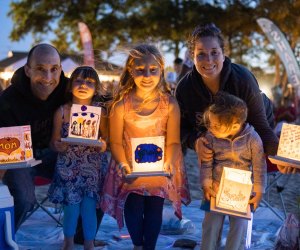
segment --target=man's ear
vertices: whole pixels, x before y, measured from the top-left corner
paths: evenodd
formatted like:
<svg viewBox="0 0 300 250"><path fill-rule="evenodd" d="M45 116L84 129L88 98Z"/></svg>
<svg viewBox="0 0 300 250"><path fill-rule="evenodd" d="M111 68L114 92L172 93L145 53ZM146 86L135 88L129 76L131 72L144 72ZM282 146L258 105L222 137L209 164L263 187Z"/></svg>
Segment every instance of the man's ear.
<svg viewBox="0 0 300 250"><path fill-rule="evenodd" d="M24 67L25 72L26 76L30 78L30 74L31 76L30 72L31 73L30 71L30 67L26 64Z"/></svg>

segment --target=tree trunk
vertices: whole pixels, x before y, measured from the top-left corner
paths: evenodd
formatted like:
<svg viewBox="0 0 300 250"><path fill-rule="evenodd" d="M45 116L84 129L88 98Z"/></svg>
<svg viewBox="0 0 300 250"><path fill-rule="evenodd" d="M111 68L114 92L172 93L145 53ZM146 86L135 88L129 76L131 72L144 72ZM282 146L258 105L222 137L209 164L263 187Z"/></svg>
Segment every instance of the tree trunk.
<svg viewBox="0 0 300 250"><path fill-rule="evenodd" d="M175 41L175 51L174 52L175 58L179 57L179 51L180 53L179 46L179 41Z"/></svg>
<svg viewBox="0 0 300 250"><path fill-rule="evenodd" d="M275 72L274 81L274 85L278 85L281 84L280 81L280 67L281 61L278 55L276 53L275 58Z"/></svg>

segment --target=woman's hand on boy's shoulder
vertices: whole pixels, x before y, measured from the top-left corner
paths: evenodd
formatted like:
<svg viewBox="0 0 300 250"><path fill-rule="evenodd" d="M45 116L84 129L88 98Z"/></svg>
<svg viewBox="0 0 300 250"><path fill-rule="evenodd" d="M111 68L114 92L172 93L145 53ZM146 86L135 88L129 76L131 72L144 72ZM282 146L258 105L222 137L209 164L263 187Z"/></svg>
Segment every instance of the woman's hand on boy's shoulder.
<svg viewBox="0 0 300 250"><path fill-rule="evenodd" d="M200 167L202 161L205 162L211 161L213 158L213 151L208 146L209 142L208 142L207 138L201 136L201 137L198 138L195 143L195 150L197 154L199 163L200 163Z"/></svg>

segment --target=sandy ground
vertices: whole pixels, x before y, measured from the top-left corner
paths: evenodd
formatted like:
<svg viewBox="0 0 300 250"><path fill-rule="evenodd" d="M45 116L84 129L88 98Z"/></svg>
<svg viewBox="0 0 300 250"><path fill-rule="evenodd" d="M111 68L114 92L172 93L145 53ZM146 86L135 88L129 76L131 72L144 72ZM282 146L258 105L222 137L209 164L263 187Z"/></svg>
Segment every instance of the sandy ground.
<svg viewBox="0 0 300 250"><path fill-rule="evenodd" d="M286 207L287 214L288 213L300 214L299 206L300 202L300 174L294 174L292 175L285 175L281 177L278 181L279 185L283 186L283 191L281 192L283 201ZM185 163L188 175L189 184L192 200L197 200L202 199L202 192L200 188L199 181L199 171L197 159L195 152L191 150L187 150L185 157ZM268 201L271 205L281 210L283 210L281 203L280 196L277 190L276 185L274 185L269 192L265 194L264 199ZM38 199L45 196L48 189L48 185L43 187L38 187L36 191ZM269 173L268 180L269 182L273 180L275 175ZM46 203L47 206L54 206L50 203Z"/></svg>
<svg viewBox="0 0 300 250"><path fill-rule="evenodd" d="M193 151L188 150L185 159L191 193L193 201L188 207L183 206L184 221L191 227L184 235L165 235L161 232L157 245L157 249L170 249L176 239L189 239L198 244L194 249L199 249L199 245L201 241L201 227L204 216L204 212L200 209L200 201L202 198L202 194L199 183L199 172L197 158ZM63 239L63 235L61 227L57 227L57 224L53 222L47 214L39 210L23 224L21 228L16 235L18 244L20 244L22 250L48 250L61 249ZM254 215L251 250L273 249L277 238L277 233L283 221L268 209L261 206ZM124 227L121 232L117 228L115 220L105 215L96 238L109 244L104 247L94 248L97 249L103 249L111 250L120 249L125 250L132 249L132 245L131 241L128 237L128 233ZM300 180L300 175L282 176L277 183L283 187L282 196L288 213L299 214ZM277 193L276 184L264 198L269 201L272 207L282 209L278 192ZM49 186L45 186L36 188L37 198L40 199L45 196ZM229 224L225 222L223 233L222 241L225 245L226 235L228 232ZM168 224L171 220L166 219L171 215L168 213L163 215L165 220ZM76 249L82 249L82 245L76 245ZM166 203L165 209L172 208ZM47 206L54 206L50 203L46 203ZM270 176L269 181L273 180L273 176ZM60 212L55 215L60 217ZM187 249L185 248L175 248L178 249Z"/></svg>

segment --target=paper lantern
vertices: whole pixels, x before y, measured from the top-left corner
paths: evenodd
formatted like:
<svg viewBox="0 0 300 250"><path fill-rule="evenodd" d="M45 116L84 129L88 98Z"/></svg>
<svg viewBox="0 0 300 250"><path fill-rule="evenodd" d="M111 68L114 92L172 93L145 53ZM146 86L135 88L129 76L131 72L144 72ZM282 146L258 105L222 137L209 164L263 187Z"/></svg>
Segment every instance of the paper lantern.
<svg viewBox="0 0 300 250"><path fill-rule="evenodd" d="M38 161L33 158L32 142L31 137L31 130L29 125L25 126L21 126L7 127L0 128L0 169L10 169L17 168L30 167L41 163L41 161Z"/></svg>
<svg viewBox="0 0 300 250"><path fill-rule="evenodd" d="M217 212L221 213L240 217L244 217L250 219L251 216L250 211L249 201L252 190L252 183L251 178L252 172L250 171L224 167L219 188L217 193L216 198L211 200L211 210Z"/></svg>
<svg viewBox="0 0 300 250"><path fill-rule="evenodd" d="M270 161L274 164L277 164L283 166L291 166L296 168L300 168L300 126L298 125L284 123L282 127L279 144L277 154L276 156L269 156Z"/></svg>
<svg viewBox="0 0 300 250"><path fill-rule="evenodd" d="M100 123L101 113L101 107L97 107L84 105L73 104L71 108L69 127L68 138L64 138L60 139L71 144L95 146L101 146L101 142L99 142L98 137Z"/></svg>
<svg viewBox="0 0 300 250"><path fill-rule="evenodd" d="M165 141L165 136L157 136L155 137L131 138L132 158L132 173L126 177L149 176L154 176L161 175L166 176L170 174L164 171L164 167Z"/></svg>

